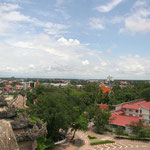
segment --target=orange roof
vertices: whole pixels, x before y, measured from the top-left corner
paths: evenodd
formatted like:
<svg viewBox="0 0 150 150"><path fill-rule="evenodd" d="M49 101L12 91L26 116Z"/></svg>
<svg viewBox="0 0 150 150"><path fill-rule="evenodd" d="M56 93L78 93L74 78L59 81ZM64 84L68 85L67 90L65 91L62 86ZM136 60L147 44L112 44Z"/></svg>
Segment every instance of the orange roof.
<svg viewBox="0 0 150 150"><path fill-rule="evenodd" d="M104 94L105 94L111 90L111 87L106 87L103 81L100 88L100 90L102 90Z"/></svg>
<svg viewBox="0 0 150 150"><path fill-rule="evenodd" d="M140 108L140 106L135 105L131 105L126 104L122 105L122 108L126 109L130 109L139 110Z"/></svg>
<svg viewBox="0 0 150 150"><path fill-rule="evenodd" d="M134 102L131 102L131 104L135 105L144 104L142 103L147 103L147 101L142 99Z"/></svg>
<svg viewBox="0 0 150 150"><path fill-rule="evenodd" d="M115 114L119 114L118 115L125 113L123 111L119 110L120 111L115 111Z"/></svg>
<svg viewBox="0 0 150 150"><path fill-rule="evenodd" d="M140 122L138 121L142 118L141 117L137 117L129 116L118 115L112 114L111 119L113 120L109 123L111 124L119 126L124 126L129 125L133 122Z"/></svg>
<svg viewBox="0 0 150 150"><path fill-rule="evenodd" d="M150 102L145 103L141 104L142 106L148 109L150 109Z"/></svg>
<svg viewBox="0 0 150 150"><path fill-rule="evenodd" d="M109 87L105 87L102 89L104 94L110 91L112 89Z"/></svg>

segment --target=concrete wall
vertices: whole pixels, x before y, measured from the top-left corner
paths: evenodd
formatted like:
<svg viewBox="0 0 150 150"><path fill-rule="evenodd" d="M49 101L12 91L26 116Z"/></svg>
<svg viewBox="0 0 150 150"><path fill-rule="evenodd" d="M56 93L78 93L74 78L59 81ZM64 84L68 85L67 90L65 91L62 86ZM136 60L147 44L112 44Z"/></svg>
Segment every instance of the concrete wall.
<svg viewBox="0 0 150 150"><path fill-rule="evenodd" d="M18 142L19 148L19 150L35 150L37 146L36 140L34 141L28 141Z"/></svg>
<svg viewBox="0 0 150 150"><path fill-rule="evenodd" d="M131 134L132 132L130 128L130 126L125 126L125 131L127 134Z"/></svg>
<svg viewBox="0 0 150 150"><path fill-rule="evenodd" d="M125 115L130 116L131 115L135 117L139 117L140 113L140 112L139 109L137 113L136 110L131 109L133 110L128 109L124 110L123 108L123 110L125 114Z"/></svg>
<svg viewBox="0 0 150 150"><path fill-rule="evenodd" d="M14 133L10 124L11 123L5 120L0 120L0 150L19 150L19 149Z"/></svg>

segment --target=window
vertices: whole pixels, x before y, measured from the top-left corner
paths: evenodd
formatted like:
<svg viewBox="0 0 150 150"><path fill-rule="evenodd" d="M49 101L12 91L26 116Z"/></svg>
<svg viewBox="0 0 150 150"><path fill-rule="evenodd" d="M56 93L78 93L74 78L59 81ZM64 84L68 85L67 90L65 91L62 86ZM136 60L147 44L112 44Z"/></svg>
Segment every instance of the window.
<svg viewBox="0 0 150 150"><path fill-rule="evenodd" d="M129 114L129 116L134 116L131 114Z"/></svg>
<svg viewBox="0 0 150 150"><path fill-rule="evenodd" d="M138 113L138 110L136 110L136 113Z"/></svg>
<svg viewBox="0 0 150 150"><path fill-rule="evenodd" d="M125 107L124 110L125 111L126 111Z"/></svg>
<svg viewBox="0 0 150 150"><path fill-rule="evenodd" d="M133 110L131 109L128 110L131 112L133 112Z"/></svg>
<svg viewBox="0 0 150 150"><path fill-rule="evenodd" d="M140 110L140 113L142 113L142 110Z"/></svg>

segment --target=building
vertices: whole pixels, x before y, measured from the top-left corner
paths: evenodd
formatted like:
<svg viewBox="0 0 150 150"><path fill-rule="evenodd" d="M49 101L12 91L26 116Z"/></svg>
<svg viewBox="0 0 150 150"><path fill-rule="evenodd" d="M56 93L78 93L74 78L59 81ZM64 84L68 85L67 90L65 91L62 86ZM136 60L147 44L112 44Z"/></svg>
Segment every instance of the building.
<svg viewBox="0 0 150 150"><path fill-rule="evenodd" d="M111 90L111 87L107 86L106 87L103 81L100 86L100 90L102 90L103 94L107 94L106 93L110 94Z"/></svg>
<svg viewBox="0 0 150 150"><path fill-rule="evenodd" d="M111 116L110 123L109 127L113 130L118 127L123 127L126 133L131 133L129 125L133 122L140 122L138 121L143 120L146 124L150 124L150 103L143 99L139 99L135 100L128 102L116 105L115 108L115 110L111 112Z"/></svg>
<svg viewBox="0 0 150 150"><path fill-rule="evenodd" d="M54 86L55 87L67 87L69 83L51 83L50 85Z"/></svg>

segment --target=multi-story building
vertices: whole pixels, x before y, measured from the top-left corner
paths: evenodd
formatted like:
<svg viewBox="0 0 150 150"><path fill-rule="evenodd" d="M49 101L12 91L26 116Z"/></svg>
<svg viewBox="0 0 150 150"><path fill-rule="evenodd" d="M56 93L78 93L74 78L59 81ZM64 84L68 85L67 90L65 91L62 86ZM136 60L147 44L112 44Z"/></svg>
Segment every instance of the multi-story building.
<svg viewBox="0 0 150 150"><path fill-rule="evenodd" d="M115 110L111 112L112 114L112 122L111 120L110 124L113 129L118 127L119 126L123 127L127 133L130 133L129 125L133 122L138 122L139 120L143 120L146 124L150 124L150 103L143 99L139 99L135 100L128 102L116 105L115 108Z"/></svg>

